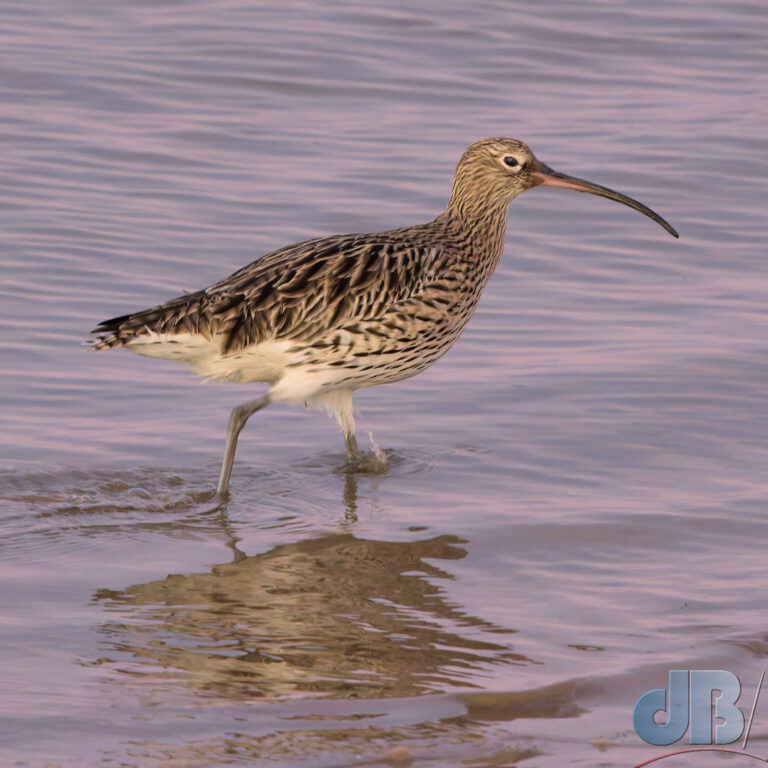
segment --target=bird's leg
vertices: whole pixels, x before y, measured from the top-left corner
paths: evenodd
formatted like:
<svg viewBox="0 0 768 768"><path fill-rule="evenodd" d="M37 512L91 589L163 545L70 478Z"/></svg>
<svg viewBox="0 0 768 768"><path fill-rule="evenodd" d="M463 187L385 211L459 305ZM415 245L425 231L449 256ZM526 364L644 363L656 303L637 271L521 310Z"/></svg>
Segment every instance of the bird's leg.
<svg viewBox="0 0 768 768"><path fill-rule="evenodd" d="M358 447L355 434L355 430L354 413L351 392L341 391L333 394L337 396L336 406L336 416L344 435L346 452L348 465L354 469L359 467L362 463L363 457Z"/></svg>
<svg viewBox="0 0 768 768"><path fill-rule="evenodd" d="M237 445L238 437L250 416L270 403L269 394L235 407L230 414L225 451L222 462L221 471L216 493L218 497L223 498L227 495L230 477Z"/></svg>
<svg viewBox="0 0 768 768"><path fill-rule="evenodd" d="M345 389L340 389L327 392L313 398L309 403L315 407L322 406L327 410L329 414L335 417L344 435L348 466L353 469L359 467L363 458L356 441L355 432L354 411L352 398L353 390Z"/></svg>
<svg viewBox="0 0 768 768"><path fill-rule="evenodd" d="M360 464L362 459L362 455L359 450L354 431L346 432L345 430L345 444L348 464L353 467Z"/></svg>

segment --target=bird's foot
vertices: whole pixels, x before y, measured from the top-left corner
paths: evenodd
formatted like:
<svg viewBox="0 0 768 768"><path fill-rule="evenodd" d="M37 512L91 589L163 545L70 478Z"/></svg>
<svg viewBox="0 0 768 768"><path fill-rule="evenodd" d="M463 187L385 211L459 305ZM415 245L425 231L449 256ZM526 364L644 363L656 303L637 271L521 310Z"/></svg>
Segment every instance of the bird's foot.
<svg viewBox="0 0 768 768"><path fill-rule="evenodd" d="M348 452L348 458L346 468L346 472L356 473L385 474L388 468L388 459L385 452L373 439L372 435L369 432L369 437L371 441L371 450L368 452L360 452L358 449L353 452Z"/></svg>
<svg viewBox="0 0 768 768"><path fill-rule="evenodd" d="M385 474L388 468L388 461L386 456L383 452L379 455L371 451L362 453L354 459L348 459L347 463L344 469L349 473L374 474Z"/></svg>

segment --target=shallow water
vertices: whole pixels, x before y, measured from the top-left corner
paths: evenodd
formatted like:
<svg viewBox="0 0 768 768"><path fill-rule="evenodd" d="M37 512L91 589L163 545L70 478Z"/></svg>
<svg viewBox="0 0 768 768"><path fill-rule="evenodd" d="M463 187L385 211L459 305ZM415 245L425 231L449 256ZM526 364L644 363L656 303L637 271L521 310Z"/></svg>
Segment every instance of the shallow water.
<svg viewBox="0 0 768 768"><path fill-rule="evenodd" d="M741 677L747 711L768 652L768 273L765 256L768 161L768 16L759 2L420 3L137 2L121 4L16 0L0 5L0 209L3 237L0 277L0 764L28 766L394 765L399 766L630 766L659 754L632 730L632 709L640 693L666 685L668 669L729 669ZM289 242L332 232L373 231L428 220L445 204L455 163L467 143L487 135L516 135L553 167L625 191L657 210L682 232L679 242L633 211L590 196L538 189L512 202L505 256L463 338L436 367L409 381L357 394L359 438L369 431L390 456L386 474L347 476L337 427L321 414L276 405L255 416L242 438L228 505L211 504L228 410L255 389L198 382L176 366L119 352L91 354L80 344L97 322L212 283L253 258ZM768 755L768 697L761 698L750 734L750 751ZM696 765L720 764L724 756L703 753Z"/></svg>

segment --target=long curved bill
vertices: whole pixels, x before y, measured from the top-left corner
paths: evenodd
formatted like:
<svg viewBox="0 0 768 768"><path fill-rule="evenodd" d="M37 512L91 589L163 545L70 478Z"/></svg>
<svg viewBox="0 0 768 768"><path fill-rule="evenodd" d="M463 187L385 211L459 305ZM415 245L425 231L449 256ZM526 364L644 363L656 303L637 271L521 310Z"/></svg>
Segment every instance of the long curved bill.
<svg viewBox="0 0 768 768"><path fill-rule="evenodd" d="M556 186L592 194L622 203L642 213L658 223L675 238L679 237L678 232L664 219L652 210L641 203L627 196L605 187L555 171L543 163L539 162L539 168L533 174L541 185Z"/></svg>

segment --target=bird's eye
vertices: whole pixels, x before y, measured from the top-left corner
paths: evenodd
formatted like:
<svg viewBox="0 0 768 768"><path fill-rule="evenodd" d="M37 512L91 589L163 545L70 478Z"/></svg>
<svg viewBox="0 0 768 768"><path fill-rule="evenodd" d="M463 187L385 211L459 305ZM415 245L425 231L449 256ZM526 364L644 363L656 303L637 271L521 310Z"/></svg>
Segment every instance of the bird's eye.
<svg viewBox="0 0 768 768"><path fill-rule="evenodd" d="M513 168L519 170L521 166L519 160L513 156L505 156L503 159L504 164L508 167Z"/></svg>

